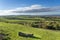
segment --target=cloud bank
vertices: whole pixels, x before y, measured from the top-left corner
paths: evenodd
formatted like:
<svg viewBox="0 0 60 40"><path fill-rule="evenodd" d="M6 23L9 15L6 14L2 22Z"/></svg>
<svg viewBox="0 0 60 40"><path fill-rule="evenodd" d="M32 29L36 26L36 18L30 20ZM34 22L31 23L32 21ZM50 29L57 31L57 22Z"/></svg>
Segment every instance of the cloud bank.
<svg viewBox="0 0 60 40"><path fill-rule="evenodd" d="M27 7L23 7L17 8L13 11L11 12L18 13L32 13L43 12L48 12L60 10L60 7L44 7L41 5L34 5Z"/></svg>
<svg viewBox="0 0 60 40"><path fill-rule="evenodd" d="M19 7L14 9L6 10L0 10L0 15L15 15L19 13L35 13L46 12L50 12L60 10L60 6L54 7L45 7L41 5L30 5L32 6L24 7Z"/></svg>

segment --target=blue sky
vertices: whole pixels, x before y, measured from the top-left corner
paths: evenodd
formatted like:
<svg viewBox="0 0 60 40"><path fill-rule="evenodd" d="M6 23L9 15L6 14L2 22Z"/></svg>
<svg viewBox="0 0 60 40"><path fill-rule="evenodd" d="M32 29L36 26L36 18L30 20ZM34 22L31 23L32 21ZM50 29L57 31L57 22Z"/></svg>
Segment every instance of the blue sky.
<svg viewBox="0 0 60 40"><path fill-rule="evenodd" d="M60 10L60 0L0 0L0 14L4 15L2 14L8 14L10 11L10 14L15 13L15 14L18 13L19 14L20 13L25 14L23 13L27 14L25 13L31 13L29 12L33 13L37 14L35 13L46 12L50 12L58 10ZM26 11L26 9L27 9L27 10ZM8 12L7 13L7 11L8 11ZM55 12L55 14L56 14L56 13ZM58 14L59 14L59 13L58 12Z"/></svg>
<svg viewBox="0 0 60 40"><path fill-rule="evenodd" d="M27 6L37 4L45 6L50 6L48 7L55 6L60 6L60 0L0 0L0 9L9 9L18 7L23 6Z"/></svg>

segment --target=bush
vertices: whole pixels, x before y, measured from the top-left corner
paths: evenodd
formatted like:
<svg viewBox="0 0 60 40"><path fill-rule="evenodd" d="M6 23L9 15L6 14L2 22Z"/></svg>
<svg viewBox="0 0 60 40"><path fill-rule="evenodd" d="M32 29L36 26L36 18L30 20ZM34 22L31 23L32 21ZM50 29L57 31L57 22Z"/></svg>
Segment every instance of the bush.
<svg viewBox="0 0 60 40"><path fill-rule="evenodd" d="M10 39L9 34L6 34L5 31L1 30L0 31L0 39L3 40L11 40L11 37Z"/></svg>

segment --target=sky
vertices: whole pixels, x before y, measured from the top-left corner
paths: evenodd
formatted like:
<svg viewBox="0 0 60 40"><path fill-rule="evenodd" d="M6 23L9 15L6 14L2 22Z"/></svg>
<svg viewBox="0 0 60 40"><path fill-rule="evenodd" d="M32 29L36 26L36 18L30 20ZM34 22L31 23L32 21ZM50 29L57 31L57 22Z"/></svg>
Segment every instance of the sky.
<svg viewBox="0 0 60 40"><path fill-rule="evenodd" d="M60 0L0 0L0 15L60 15Z"/></svg>

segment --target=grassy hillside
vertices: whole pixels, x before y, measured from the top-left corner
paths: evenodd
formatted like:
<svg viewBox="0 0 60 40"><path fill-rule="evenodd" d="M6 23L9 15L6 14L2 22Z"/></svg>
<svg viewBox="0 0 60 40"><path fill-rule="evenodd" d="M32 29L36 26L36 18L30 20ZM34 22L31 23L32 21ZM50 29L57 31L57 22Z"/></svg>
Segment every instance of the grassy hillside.
<svg viewBox="0 0 60 40"><path fill-rule="evenodd" d="M12 24L8 23L0 22L0 30L4 30L8 33L10 34L11 40L60 40L60 31L55 31L43 29L33 28L28 26L24 26L19 24ZM34 38L30 38L22 37L18 35L18 32L31 33L35 34L33 35L35 36L39 38L41 39Z"/></svg>
<svg viewBox="0 0 60 40"><path fill-rule="evenodd" d="M40 17L40 16L2 16L2 17L0 17L0 33L3 32L4 34L9 34L9 36L11 38L11 40L60 40L60 31L59 30L60 30L60 17ZM23 37L18 35L19 32L22 32L27 34L33 34L37 38ZM32 26L35 26L35 27L32 27ZM54 29L53 31L52 29ZM2 29L3 31L1 31ZM47 27L48 27L48 30ZM36 25L38 25L36 26ZM51 28L49 29L49 28ZM52 26L53 25L53 26ZM35 28L36 27L36 28ZM8 40L9 40L9 39Z"/></svg>

